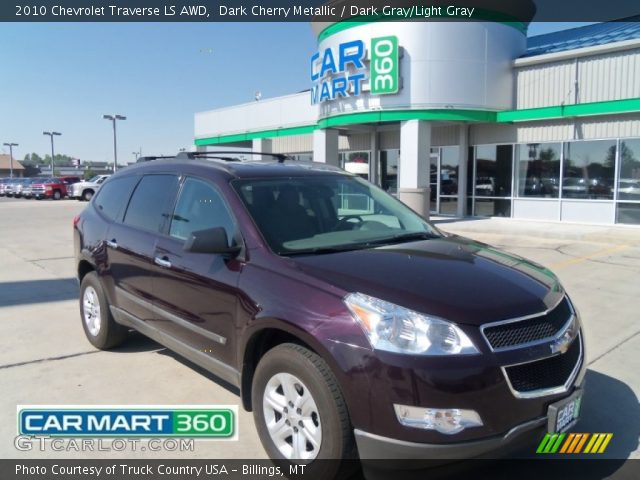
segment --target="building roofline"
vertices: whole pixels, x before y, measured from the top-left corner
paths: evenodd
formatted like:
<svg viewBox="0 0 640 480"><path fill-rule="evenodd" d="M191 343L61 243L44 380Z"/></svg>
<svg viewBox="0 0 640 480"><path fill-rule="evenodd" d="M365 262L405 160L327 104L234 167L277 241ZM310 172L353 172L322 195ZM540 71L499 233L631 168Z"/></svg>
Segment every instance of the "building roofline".
<svg viewBox="0 0 640 480"><path fill-rule="evenodd" d="M631 49L640 48L640 38L610 43L555 52L518 58L514 62L514 67L521 67L538 64L564 60L607 53L617 51L622 51Z"/></svg>

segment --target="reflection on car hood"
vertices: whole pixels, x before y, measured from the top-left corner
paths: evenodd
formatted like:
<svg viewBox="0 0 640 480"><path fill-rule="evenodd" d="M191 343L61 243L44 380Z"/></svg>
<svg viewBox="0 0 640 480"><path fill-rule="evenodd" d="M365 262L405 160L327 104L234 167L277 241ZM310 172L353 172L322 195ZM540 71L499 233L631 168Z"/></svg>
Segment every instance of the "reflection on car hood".
<svg viewBox="0 0 640 480"><path fill-rule="evenodd" d="M505 253L481 243L457 236L323 255L300 256L292 259L298 268L307 274L350 292L361 292L421 312L441 317L455 322L478 325L489 322L539 313L555 305L563 293L557 278L548 269L517 256Z"/></svg>

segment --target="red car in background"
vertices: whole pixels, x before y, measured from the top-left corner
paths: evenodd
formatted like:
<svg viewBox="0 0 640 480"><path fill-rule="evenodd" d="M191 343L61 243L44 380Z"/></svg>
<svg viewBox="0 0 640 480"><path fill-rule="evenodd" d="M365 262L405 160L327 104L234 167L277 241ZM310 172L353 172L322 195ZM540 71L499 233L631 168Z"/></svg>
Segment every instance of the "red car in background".
<svg viewBox="0 0 640 480"><path fill-rule="evenodd" d="M39 200L44 198L48 198L58 200L67 195L67 187L64 181L60 178L54 177L46 178L39 182L32 185L31 192L31 196Z"/></svg>

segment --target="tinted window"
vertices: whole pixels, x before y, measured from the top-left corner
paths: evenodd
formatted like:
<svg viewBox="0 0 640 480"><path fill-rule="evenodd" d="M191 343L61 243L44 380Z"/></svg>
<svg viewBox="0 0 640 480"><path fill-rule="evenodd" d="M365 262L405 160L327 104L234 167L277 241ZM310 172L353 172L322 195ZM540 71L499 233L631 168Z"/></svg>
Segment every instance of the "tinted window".
<svg viewBox="0 0 640 480"><path fill-rule="evenodd" d="M564 160L563 165L562 196L566 198L613 199L614 176L616 153L616 140L602 140L600 141L585 141L569 142L565 144Z"/></svg>
<svg viewBox="0 0 640 480"><path fill-rule="evenodd" d="M542 197L559 198L560 148L560 144L554 143L533 143L531 144L518 145L517 155L518 161L518 196L523 197Z"/></svg>
<svg viewBox="0 0 640 480"><path fill-rule="evenodd" d="M189 178L185 181L171 221L170 236L185 240L192 232L217 227L224 227L229 241L234 237L235 227L231 216L225 204L220 195L213 186L201 180Z"/></svg>
<svg viewBox="0 0 640 480"><path fill-rule="evenodd" d="M142 178L135 190L128 206L123 223L151 231L159 231L163 221L171 206L174 198L178 182L178 178L173 175L149 175Z"/></svg>
<svg viewBox="0 0 640 480"><path fill-rule="evenodd" d="M119 178L107 183L100 190L94 202L96 208L104 215L111 220L115 220L119 218L126 203L130 196L132 190L139 178L131 176L129 177Z"/></svg>
<svg viewBox="0 0 640 480"><path fill-rule="evenodd" d="M640 200L640 139L625 139L620 142L620 162L618 192L618 198L621 200L632 200L636 201Z"/></svg>

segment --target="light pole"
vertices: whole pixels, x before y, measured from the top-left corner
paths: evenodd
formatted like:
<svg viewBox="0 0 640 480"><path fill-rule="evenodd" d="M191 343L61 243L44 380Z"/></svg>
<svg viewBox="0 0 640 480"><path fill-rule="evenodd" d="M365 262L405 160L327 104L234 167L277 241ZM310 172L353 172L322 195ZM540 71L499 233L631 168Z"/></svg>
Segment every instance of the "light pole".
<svg viewBox="0 0 640 480"><path fill-rule="evenodd" d="M113 170L115 174L117 167L117 148L116 125L116 120L126 120L126 116L118 115L116 114L112 115L104 114L102 119L111 120L113 127L113 132L114 154L114 163Z"/></svg>
<svg viewBox="0 0 640 480"><path fill-rule="evenodd" d="M5 143L2 145L7 146L8 146L10 151L10 178L13 178L13 158L12 147L17 146L19 146L19 144L15 143Z"/></svg>
<svg viewBox="0 0 640 480"><path fill-rule="evenodd" d="M54 131L50 132L46 131L42 134L50 136L51 142L51 175L53 178L54 174L54 136L59 136L62 134Z"/></svg>

